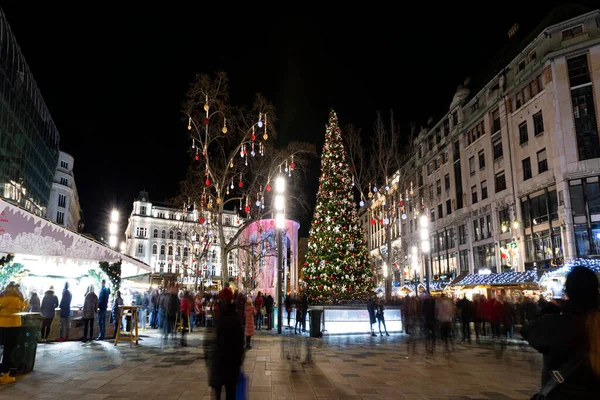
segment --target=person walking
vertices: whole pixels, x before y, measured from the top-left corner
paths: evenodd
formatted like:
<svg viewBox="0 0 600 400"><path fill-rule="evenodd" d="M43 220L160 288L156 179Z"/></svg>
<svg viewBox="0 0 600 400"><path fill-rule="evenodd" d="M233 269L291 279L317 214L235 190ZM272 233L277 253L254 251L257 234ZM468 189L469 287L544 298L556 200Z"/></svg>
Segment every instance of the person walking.
<svg viewBox="0 0 600 400"><path fill-rule="evenodd" d="M60 307L60 335L59 342L68 341L70 333L70 326L72 313L71 308L72 295L69 289L69 283L65 282L59 307Z"/></svg>
<svg viewBox="0 0 600 400"><path fill-rule="evenodd" d="M256 313L256 309L252 302L251 298L248 297L244 313L245 313L245 329L244 329L246 340L246 349L252 349L251 341L251 337L255 335L254 317Z"/></svg>
<svg viewBox="0 0 600 400"><path fill-rule="evenodd" d="M94 291L93 286L90 286L84 300L83 311L84 333L81 341L85 343L88 339L93 341L93 336L94 318L97 312L98 308L98 298ZM89 337L88 334L88 327L89 329Z"/></svg>
<svg viewBox="0 0 600 400"><path fill-rule="evenodd" d="M142 327L142 331L146 331L146 329L148 321L147 317L149 308L149 305L150 301L148 292L144 292L142 296L140 312L139 317L140 322Z"/></svg>
<svg viewBox="0 0 600 400"><path fill-rule="evenodd" d="M531 346L543 355L543 363L541 379L542 388L537 398L578 400L583 399L600 399L600 312L598 308L598 279L595 273L587 267L577 266L566 276L565 291L568 299L560 305L561 313L553 313L544 315L521 328L521 335Z"/></svg>
<svg viewBox="0 0 600 400"><path fill-rule="evenodd" d="M98 298L98 315L99 335L95 340L105 340L106 320L106 314L108 306L110 291L108 287L106 287L106 282L104 278L101 282L101 287Z"/></svg>
<svg viewBox="0 0 600 400"><path fill-rule="evenodd" d="M188 330L191 326L190 316L192 312L193 302L190 297L190 293L186 290L180 300L180 307L181 329L181 346L187 347L187 334Z"/></svg>
<svg viewBox="0 0 600 400"><path fill-rule="evenodd" d="M10 282L2 293L0 293L0 329L2 333L3 352L0 381L0 385L14 383L17 378L10 377L9 373L12 353L17 344L21 323L21 317L17 314L22 311L25 305L24 300L15 282Z"/></svg>
<svg viewBox="0 0 600 400"><path fill-rule="evenodd" d="M52 322L55 316L55 309L59 307L59 302L58 298L55 294L53 286L50 286L49 289L45 293L41 304L42 324L40 336L42 341L45 342L49 335Z"/></svg>
<svg viewBox="0 0 600 400"><path fill-rule="evenodd" d="M285 307L287 314L287 325L288 329L291 328L290 322L291 318L292 306L292 300L290 295L289 292L286 296L284 301Z"/></svg>
<svg viewBox="0 0 600 400"><path fill-rule="evenodd" d="M216 327L216 334L213 340L209 340L205 341L208 351L208 355L207 359L209 375L209 384L213 389L216 399L220 399L223 386L225 386L226 400L235 400L238 381L241 371L241 367L244 357L244 332L241 325L241 321L236 311L236 305L229 297L221 299L221 304L220 313ZM253 314L251 314L249 323L245 326L254 329ZM254 312L254 308L249 298L250 313Z"/></svg>

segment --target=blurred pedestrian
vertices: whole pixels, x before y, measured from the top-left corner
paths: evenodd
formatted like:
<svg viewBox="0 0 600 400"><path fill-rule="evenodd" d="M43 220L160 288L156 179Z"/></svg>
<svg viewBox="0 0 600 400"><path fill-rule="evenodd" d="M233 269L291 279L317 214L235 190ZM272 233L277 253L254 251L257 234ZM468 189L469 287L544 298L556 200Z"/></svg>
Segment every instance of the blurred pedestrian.
<svg viewBox="0 0 600 400"><path fill-rule="evenodd" d="M21 316L17 314L23 310L25 304L15 282L9 282L4 291L0 295L0 328L2 331L3 355L1 368L0 385L14 383L17 379L9 376L9 371L11 360L11 355L17 344L19 334L21 325Z"/></svg>
<svg viewBox="0 0 600 400"><path fill-rule="evenodd" d="M29 303L29 312L34 312L38 313L41 312L41 302L39 297L36 292L33 292L30 298Z"/></svg>
<svg viewBox="0 0 600 400"><path fill-rule="evenodd" d="M71 315L72 317L71 306L72 295L69 289L69 283L65 282L64 288L62 294L61 300L59 305L60 309L60 335L59 342L68 341L70 333Z"/></svg>

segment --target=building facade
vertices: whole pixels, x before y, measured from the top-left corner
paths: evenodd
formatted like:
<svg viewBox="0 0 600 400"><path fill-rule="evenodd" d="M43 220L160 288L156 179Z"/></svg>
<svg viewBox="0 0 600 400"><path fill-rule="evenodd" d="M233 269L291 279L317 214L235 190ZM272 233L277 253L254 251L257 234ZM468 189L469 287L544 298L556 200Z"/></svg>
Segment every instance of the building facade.
<svg viewBox="0 0 600 400"><path fill-rule="evenodd" d="M46 215L46 208L48 204L59 153L59 134L30 70L11 30L4 13L0 8L0 196L40 216Z"/></svg>
<svg viewBox="0 0 600 400"><path fill-rule="evenodd" d="M58 224L64 226L73 231L78 232L80 220L81 211L78 194L73 171L74 163L74 158L70 155L64 152L60 151L59 158L57 166L46 212L46 217Z"/></svg>
<svg viewBox="0 0 600 400"><path fill-rule="evenodd" d="M416 276L422 280L428 262L433 280L463 273L518 271L556 266L571 258L600 256L600 139L598 135L598 123L600 91L600 11L596 10L565 19L563 13L551 14L544 23L528 36L533 39L515 47L512 56L498 73L479 90L471 92L468 83L458 88L448 111L440 120L422 128L408 150L412 155L393 178L392 190L399 194L386 210L377 194L363 211L362 219L372 251L384 245L385 218L394 214L393 239L398 262L406 277ZM429 252L424 248L418 220L422 214L428 217ZM419 250L418 266L410 265L410 256L413 246Z"/></svg>
<svg viewBox="0 0 600 400"><path fill-rule="evenodd" d="M197 282L207 288L218 288L222 276L221 267L221 251L216 227L211 224L208 212L202 213L196 210L186 210L150 200L148 193L142 191L133 203L133 207L126 230L126 248L125 253L144 262L152 267L154 277L159 280L195 285ZM234 211L224 213L222 223L225 229L226 241L235 236L242 222ZM238 274L238 250L232 250L227 256L228 277L235 278Z"/></svg>

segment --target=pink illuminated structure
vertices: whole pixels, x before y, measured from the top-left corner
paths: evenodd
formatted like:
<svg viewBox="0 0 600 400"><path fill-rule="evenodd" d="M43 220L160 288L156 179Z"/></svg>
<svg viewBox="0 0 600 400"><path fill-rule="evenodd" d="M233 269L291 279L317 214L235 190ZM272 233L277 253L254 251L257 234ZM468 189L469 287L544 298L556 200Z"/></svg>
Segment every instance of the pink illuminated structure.
<svg viewBox="0 0 600 400"><path fill-rule="evenodd" d="M277 291L277 237L274 219L265 219L251 223L242 233L239 240L240 246L243 250L239 252L240 256L239 281L244 292L256 294L260 291L265 294L270 294L275 298ZM299 223L292 220L286 220L285 229L283 240L284 285L286 292L297 293L298 289L298 237Z"/></svg>

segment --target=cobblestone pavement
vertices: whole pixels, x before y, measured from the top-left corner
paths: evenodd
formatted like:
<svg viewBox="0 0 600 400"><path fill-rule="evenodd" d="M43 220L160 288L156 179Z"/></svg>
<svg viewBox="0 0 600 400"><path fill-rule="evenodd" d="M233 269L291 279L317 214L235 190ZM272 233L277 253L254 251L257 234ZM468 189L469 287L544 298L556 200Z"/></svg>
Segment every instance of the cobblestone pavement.
<svg viewBox="0 0 600 400"><path fill-rule="evenodd" d="M314 339L286 334L279 336L260 330L254 338L253 349L247 352L243 369L249 378L249 398L265 400L276 399L455 399L490 399L494 400L529 399L538 387L541 356L523 346L510 346L505 349L492 345L457 345L449 356L440 350L434 355L427 355L420 344L413 350L405 335L393 335L389 337L349 336ZM189 347L181 347L171 340L164 346L154 330L145 333L139 346L131 348L125 343L115 347L111 341L84 344L79 342L39 344L34 372L18 376L15 384L0 386L0 400L37 399L211 399L202 347L203 332L194 332L189 335ZM312 362L306 364L308 341Z"/></svg>

